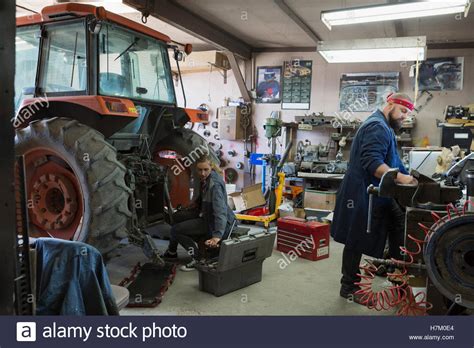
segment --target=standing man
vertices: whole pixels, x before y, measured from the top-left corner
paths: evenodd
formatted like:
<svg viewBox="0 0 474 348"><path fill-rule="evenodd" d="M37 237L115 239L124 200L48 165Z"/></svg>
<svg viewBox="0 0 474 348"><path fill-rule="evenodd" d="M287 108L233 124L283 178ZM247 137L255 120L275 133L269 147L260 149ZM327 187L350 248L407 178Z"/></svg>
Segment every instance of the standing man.
<svg viewBox="0 0 474 348"><path fill-rule="evenodd" d="M335 241L345 244L342 263L342 274L340 296L352 299L355 303L360 303L360 296L354 293L361 288L354 284L362 279L356 274L360 273L359 265L363 254L378 258L382 257L386 243L387 235L389 240L389 256L398 259L402 258L399 247L404 242L404 212L394 199L388 198L374 197L371 233L367 233L368 199L367 187L371 184L378 186L382 175L392 168L400 168L396 180L398 184L413 184L417 181L407 173L398 154L395 132L401 128L402 124L414 107L413 102L408 95L401 93L395 93L387 96L387 102L382 111L377 110L361 125L353 141L348 168L338 193L331 230L331 234Z"/></svg>
<svg viewBox="0 0 474 348"><path fill-rule="evenodd" d="M227 203L227 196L225 184L222 178L212 167L210 158L205 155L199 158L196 163L196 169L200 184L198 189L196 186L193 201L190 208L177 213L173 215L174 224L171 229L170 243L163 257L167 259L177 259L177 252L178 242L193 257L192 261L180 269L184 271L190 271L195 269L195 264L201 257L196 241L201 239L205 239L205 245L211 248L217 248L221 239L226 238L230 233L235 220L234 213Z"/></svg>

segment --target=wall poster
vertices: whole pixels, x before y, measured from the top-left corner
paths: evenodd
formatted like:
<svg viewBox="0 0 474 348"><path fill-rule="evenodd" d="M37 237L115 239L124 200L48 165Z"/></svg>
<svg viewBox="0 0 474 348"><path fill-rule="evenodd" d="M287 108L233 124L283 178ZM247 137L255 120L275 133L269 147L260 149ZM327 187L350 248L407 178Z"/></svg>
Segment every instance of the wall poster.
<svg viewBox="0 0 474 348"><path fill-rule="evenodd" d="M293 60L284 62L283 78L282 109L295 109L306 110L310 109L311 88L312 72L312 60Z"/></svg>
<svg viewBox="0 0 474 348"><path fill-rule="evenodd" d="M343 111L347 110L353 112L371 112L379 108L383 107L387 95L398 91L399 85L399 72L370 72L368 73L350 73L342 74L340 81L339 110Z"/></svg>
<svg viewBox="0 0 474 348"><path fill-rule="evenodd" d="M463 89L463 67L464 57L451 57L449 58L429 58L419 64L418 79L418 87L419 91L443 91L447 90L458 91ZM412 82L413 87L414 85L416 72L415 74L416 65L412 65L410 71L410 75Z"/></svg>
<svg viewBox="0 0 474 348"><path fill-rule="evenodd" d="M263 66L257 68L257 103L281 103L281 73L282 69L281 66Z"/></svg>

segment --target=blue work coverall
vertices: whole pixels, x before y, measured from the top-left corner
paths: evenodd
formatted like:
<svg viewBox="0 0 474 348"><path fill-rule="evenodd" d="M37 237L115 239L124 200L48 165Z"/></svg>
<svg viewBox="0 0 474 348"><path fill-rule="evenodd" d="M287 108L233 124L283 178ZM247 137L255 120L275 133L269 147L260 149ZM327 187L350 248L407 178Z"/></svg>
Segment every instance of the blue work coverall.
<svg viewBox="0 0 474 348"><path fill-rule="evenodd" d="M385 164L392 168L399 168L400 172L408 174L401 161L398 153L395 133L381 111L377 110L361 125L353 141L348 168L343 181L338 191L333 221L331 228L331 234L335 241L342 243L348 247L361 253L375 257L382 257L387 237L387 219L382 218L391 207L393 199L374 197L374 201L372 221L372 232L367 234L368 206L368 199L367 187L372 184L378 187L380 180L374 176L376 170L380 165Z"/></svg>

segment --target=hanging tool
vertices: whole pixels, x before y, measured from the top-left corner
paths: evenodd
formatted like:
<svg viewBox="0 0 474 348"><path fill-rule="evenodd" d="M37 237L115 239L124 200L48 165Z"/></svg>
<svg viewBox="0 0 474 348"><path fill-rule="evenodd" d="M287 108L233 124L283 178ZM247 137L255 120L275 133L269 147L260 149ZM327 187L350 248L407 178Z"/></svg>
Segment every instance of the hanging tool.
<svg viewBox="0 0 474 348"><path fill-rule="evenodd" d="M421 112L421 111L433 98L433 94L426 90L423 90L417 99L417 103L419 103L419 101L423 95L427 94L428 95L426 99L423 104L421 104L414 108L414 110L417 114Z"/></svg>
<svg viewBox="0 0 474 348"><path fill-rule="evenodd" d="M231 184L236 182L238 178L238 173L235 169L231 168L227 168L224 170L224 174L225 182L227 183L231 183Z"/></svg>

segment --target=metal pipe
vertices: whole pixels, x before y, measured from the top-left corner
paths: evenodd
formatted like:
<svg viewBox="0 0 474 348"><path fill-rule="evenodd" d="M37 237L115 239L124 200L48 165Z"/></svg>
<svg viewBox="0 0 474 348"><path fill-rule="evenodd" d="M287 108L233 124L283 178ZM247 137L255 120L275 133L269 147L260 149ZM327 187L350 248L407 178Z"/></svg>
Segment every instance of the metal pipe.
<svg viewBox="0 0 474 348"><path fill-rule="evenodd" d="M292 146L293 142L294 141L290 140L287 145L283 154L277 166L277 171L281 171L280 170L283 166L283 165L288 157L290 151Z"/></svg>
<svg viewBox="0 0 474 348"><path fill-rule="evenodd" d="M371 232L372 218L371 220L372 215L373 205L373 195L371 194L369 194L369 198L368 213L367 229L366 232L368 234L372 233Z"/></svg>
<svg viewBox="0 0 474 348"><path fill-rule="evenodd" d="M372 215L373 205L373 197L374 195L378 195L379 191L379 188L374 186L373 184L372 184L368 186L367 191L369 198L368 212L367 221L367 228L366 233L369 234L371 233L372 223L371 219Z"/></svg>

